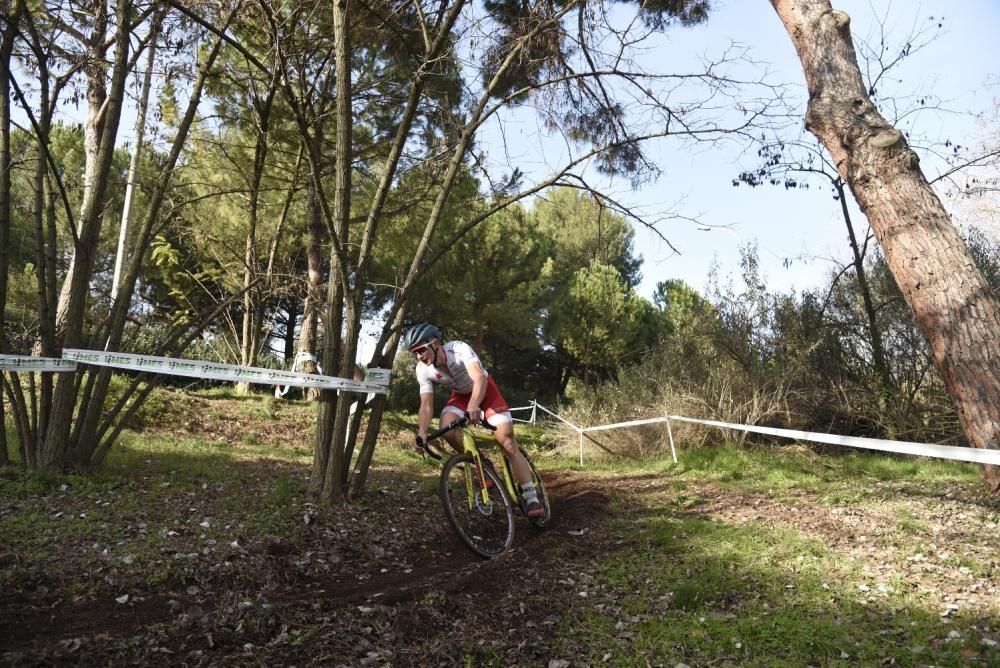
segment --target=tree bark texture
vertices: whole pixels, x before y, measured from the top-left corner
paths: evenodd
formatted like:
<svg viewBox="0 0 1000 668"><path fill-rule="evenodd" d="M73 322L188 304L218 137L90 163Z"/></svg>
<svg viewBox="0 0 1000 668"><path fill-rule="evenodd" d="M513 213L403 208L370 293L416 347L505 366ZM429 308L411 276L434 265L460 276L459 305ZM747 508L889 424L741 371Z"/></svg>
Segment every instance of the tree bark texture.
<svg viewBox="0 0 1000 668"><path fill-rule="evenodd" d="M1000 312L990 290L948 214L921 171L917 155L908 147L904 137L879 114L864 85L850 33L848 14L831 8L829 0L770 0L787 30L803 65L809 93L805 125L829 150L838 171L847 183L878 239L889 267L930 348L937 367L954 402L968 440L976 448L996 448L1000 437ZM992 492L1000 491L1000 474L995 466L983 465L985 482Z"/></svg>
<svg viewBox="0 0 1000 668"><path fill-rule="evenodd" d="M0 347L0 352L7 352L5 320L5 314L7 295L7 276L11 222L11 171L12 161L10 141L11 133L10 78L10 66L13 50L13 45L22 4L18 3L9 11L4 7L5 27L0 45Z"/></svg>
<svg viewBox="0 0 1000 668"><path fill-rule="evenodd" d="M17 26L23 6L18 2L8 9L5 5L3 15L5 25L0 46L0 352L8 352L9 346L6 337L5 314L7 297L8 251L11 223L11 177L10 173L12 160L10 141L11 119L10 96L10 66L13 50L13 41L17 30ZM0 376L0 466L6 466L9 462L3 394L5 380Z"/></svg>
<svg viewBox="0 0 1000 668"><path fill-rule="evenodd" d="M270 124L274 98L278 87L277 75L271 74L269 85L263 98L252 97L257 123L252 171L248 179L248 196L247 235L245 241L244 264L244 294L241 333L241 364L245 366L255 366L262 346L262 326L269 286L252 287L260 278L261 271L257 248L259 243L257 235L261 204L261 188L270 147ZM238 393L245 394L250 392L249 382L236 384Z"/></svg>
<svg viewBox="0 0 1000 668"><path fill-rule="evenodd" d="M311 170L308 187L307 208L307 229L308 233L306 250L307 268L306 294L303 303L303 315L298 344L298 350L308 361L292 370L308 373L319 373L315 358L317 350L317 335L319 327L319 316L323 301L322 295L323 277L323 256L322 249L323 239L326 229L323 221L318 182L320 177L314 165L318 164L318 159L311 162ZM313 388L309 388L303 391L306 398L314 401L319 399L319 391ZM322 135L322 125L317 125L317 143ZM310 148L318 155L319 150Z"/></svg>
<svg viewBox="0 0 1000 668"><path fill-rule="evenodd" d="M143 82L138 104L134 144L129 166L122 215L119 230L119 236L111 288L111 300L116 298L121 278L122 269L126 260L129 237L128 231L133 210L134 199L146 127L146 120L151 90L153 69L156 64L156 47L163 15L158 13L152 24L147 53L146 70L143 76Z"/></svg>
<svg viewBox="0 0 1000 668"><path fill-rule="evenodd" d="M88 70L88 98L91 102L85 137L89 136L92 126L99 129L99 140L93 160L88 146L83 205L79 222L79 234L65 282L65 302L61 301L57 318L63 324L62 346L72 348L83 342L83 325L90 280L103 221L107 188L127 75L129 47L128 29L132 8L131 2L123 1L116 6L115 50L111 66L95 63L93 71ZM70 441L70 434L77 395L78 384L75 376L67 374L57 378L52 407L52 417L48 426L38 464L45 468L60 469L75 456ZM93 43L98 46L104 38L106 22L102 7L99 3L95 17L95 27L100 24L102 29L94 31ZM102 76L108 69L112 69L110 92ZM108 101L106 107L98 108L94 106L97 99ZM98 53L105 54L107 48L98 47Z"/></svg>
<svg viewBox="0 0 1000 668"><path fill-rule="evenodd" d="M87 228L89 212L104 205L96 200L104 196L106 173L100 163L100 152L105 132L108 127L108 110L121 106L120 100L108 100L108 63L107 54L110 44L107 33L109 28L107 3L102 0L94 3L92 9L93 27L88 38L84 69L86 73L88 112L84 125L84 143L85 165L83 181L83 192L80 215L80 240L74 249L60 294L57 309L57 329L60 337L68 326L73 326L68 323L74 276L78 274L76 264L83 260L87 274L99 240L99 233L90 235ZM103 218L103 211L96 215ZM117 126L112 131L117 134Z"/></svg>
<svg viewBox="0 0 1000 668"><path fill-rule="evenodd" d="M351 48L348 21L348 0L335 0L333 4L333 18L335 41L336 97L336 138L333 246L336 250L338 238L342 247L347 245L351 198L352 141L351 76ZM326 465L320 501L330 504L346 500L345 478L342 473L351 463L345 460L344 448L349 406L354 397L345 392L338 394L325 391L320 401L317 450L327 449ZM337 364L343 377L352 378L358 335L356 324L359 320L352 303L347 301L347 286L342 286L334 281L334 263L346 261L345 257L331 256L331 275L328 284L327 320L331 325L336 321L338 326L327 328L324 349L324 362L332 369ZM342 345L337 345L345 319L348 326ZM320 457L316 457L313 474L319 474ZM340 310L346 307L348 311L346 320Z"/></svg>

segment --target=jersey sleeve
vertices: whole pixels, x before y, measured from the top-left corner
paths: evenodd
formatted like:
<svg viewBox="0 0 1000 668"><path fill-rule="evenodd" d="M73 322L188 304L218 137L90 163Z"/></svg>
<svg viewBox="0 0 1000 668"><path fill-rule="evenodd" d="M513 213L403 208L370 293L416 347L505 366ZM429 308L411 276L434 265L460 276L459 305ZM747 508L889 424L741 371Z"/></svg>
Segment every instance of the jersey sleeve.
<svg viewBox="0 0 1000 668"><path fill-rule="evenodd" d="M418 390L420 394L433 393L433 383L427 370L427 366L419 362L415 371L419 389Z"/></svg>
<svg viewBox="0 0 1000 668"><path fill-rule="evenodd" d="M453 353L456 361L460 362L468 370L473 362L478 362L483 371L484 375L488 375L478 356L471 346L463 342L454 342L453 347Z"/></svg>

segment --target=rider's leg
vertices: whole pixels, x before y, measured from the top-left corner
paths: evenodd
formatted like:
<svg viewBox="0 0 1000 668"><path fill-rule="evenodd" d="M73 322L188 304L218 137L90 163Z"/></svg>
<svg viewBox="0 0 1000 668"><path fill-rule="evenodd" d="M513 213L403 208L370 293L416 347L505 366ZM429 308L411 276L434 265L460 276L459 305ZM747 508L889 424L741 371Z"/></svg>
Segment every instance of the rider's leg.
<svg viewBox="0 0 1000 668"><path fill-rule="evenodd" d="M501 446L513 469L521 490L521 498L525 505L523 507L526 515L530 518L542 518L546 512L538 497L538 492L531 478L531 471L527 461L521 452L513 431L513 423L509 420L495 425L497 429L494 435Z"/></svg>
<svg viewBox="0 0 1000 668"><path fill-rule="evenodd" d="M496 425L495 437L501 446L505 455L510 462L516 479L520 485L531 484L531 472L526 459L521 453L518 442L515 437L512 422L502 422Z"/></svg>
<svg viewBox="0 0 1000 668"><path fill-rule="evenodd" d="M439 422L440 428L445 428L463 416L463 412L454 406L446 405L442 411ZM454 450L460 453L464 451L464 447L462 441L463 436L461 430L452 430L444 436Z"/></svg>

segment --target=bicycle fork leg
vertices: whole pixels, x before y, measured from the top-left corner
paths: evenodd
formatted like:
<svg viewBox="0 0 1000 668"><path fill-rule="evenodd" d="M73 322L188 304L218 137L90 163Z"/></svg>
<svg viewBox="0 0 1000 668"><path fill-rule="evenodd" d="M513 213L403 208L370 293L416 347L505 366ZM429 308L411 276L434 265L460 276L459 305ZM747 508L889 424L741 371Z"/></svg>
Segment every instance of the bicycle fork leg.
<svg viewBox="0 0 1000 668"><path fill-rule="evenodd" d="M486 476L484 472L482 463L479 458L473 457L472 466L465 469L465 478L468 506L471 511L479 500L484 506L488 506L490 502L488 490L486 486ZM477 494L482 498L476 499Z"/></svg>
<svg viewBox="0 0 1000 668"><path fill-rule="evenodd" d="M473 456L475 467L475 472L478 476L479 480L479 492L482 498L484 504L490 504L488 484L487 480L488 480L483 462L482 456L477 453L477 454Z"/></svg>
<svg viewBox="0 0 1000 668"><path fill-rule="evenodd" d="M465 473L465 479L467 495L467 502L470 511L475 507L475 497L474 472L467 469Z"/></svg>

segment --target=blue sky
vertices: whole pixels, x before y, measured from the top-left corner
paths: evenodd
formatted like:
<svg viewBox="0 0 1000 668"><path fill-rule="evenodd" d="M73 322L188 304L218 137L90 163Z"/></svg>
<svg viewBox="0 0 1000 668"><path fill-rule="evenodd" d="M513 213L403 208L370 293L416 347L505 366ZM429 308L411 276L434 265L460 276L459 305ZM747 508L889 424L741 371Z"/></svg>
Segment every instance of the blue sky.
<svg viewBox="0 0 1000 668"><path fill-rule="evenodd" d="M678 277L701 291L705 286L709 267L717 261L721 276L738 275L739 244L755 241L769 286L780 291L807 289L822 284L829 271L848 256L847 235L838 203L831 198L829 188L816 181L809 190L731 187L731 180L743 167L755 165L755 149L742 155L737 146L722 150L661 152L659 159L666 172L663 179L636 192L620 194L641 206L652 206L668 200L681 202L681 212L726 230L701 231L691 223L672 223L661 229L681 254L677 255L646 231L637 231L637 245L645 259L640 293L650 296L658 281ZM951 112L977 112L988 108L1000 94L1000 49L995 33L1000 26L1000 3L996 0L966 0L960 3L938 1L833 1L834 8L845 10L851 17L855 37L876 34L876 17L881 17L890 39L903 40L913 29L944 24L941 35L897 70L902 81L888 81L882 89L902 94L935 94ZM671 44L710 53L732 41L751 46L754 58L769 62L777 79L794 83L800 100L805 99L804 76L788 35L767 1L721 0L707 25L672 34ZM961 113L925 113L916 118L914 130L931 139L947 138L964 143L983 140L983 131L973 118ZM960 223L976 222L969 209L945 198L945 204ZM922 164L929 177L936 174L940 165L925 157ZM864 217L855 208L853 218L857 224L864 224Z"/></svg>
<svg viewBox="0 0 1000 668"><path fill-rule="evenodd" d="M784 292L818 288L851 254L839 204L832 198L828 185L816 181L809 190L732 187L732 179L742 170L757 165L756 149L740 142L708 146L665 141L652 152L663 176L635 191L626 180L601 184L615 199L655 218L667 210L682 217L663 221L656 227L670 245L640 226L636 232L635 250L644 257L639 293L650 298L660 280L680 279L704 293L711 268L716 265L720 280L739 280L739 249L742 244L756 243L762 270L771 289ZM919 114L910 129L930 140L949 139L965 144L983 140L984 130L970 114L989 109L1000 94L1000 48L994 34L1000 25L1000 0L965 0L959 4L944 0L833 0L833 6L850 14L855 38L878 36L877 24L884 24L888 43L900 43L914 31L943 24L939 36L895 71L898 76L881 87L883 92L901 96L934 94L948 112ZM786 83L804 113L805 87L801 66L786 31L767 0L713 0L714 11L705 26L671 29L647 54L647 68L674 72L697 71L699 58L712 59L733 43L749 48L753 60L766 62L773 81ZM533 109L523 109L507 116L502 130L488 128L479 142L495 166L515 165L530 175L546 174L565 157L563 144L546 136ZM945 198L945 204L961 224L972 221L974 208ZM859 236L868 228L863 217L853 205L852 218ZM932 179L941 167L929 158L921 158L926 173ZM368 340L359 358L366 360ZM801 127L801 117L795 117L795 127Z"/></svg>
<svg viewBox="0 0 1000 668"><path fill-rule="evenodd" d="M663 176L635 191L625 179L609 183L590 173L588 177L619 201L661 221L656 230L670 241L670 246L639 225L635 248L645 259L639 292L650 298L658 282L676 277L703 292L711 266L717 265L720 278L739 275L739 246L755 242L770 288L783 291L816 288L850 254L839 204L832 199L829 185L816 180L808 190L732 187L732 179L742 170L757 165L756 147L740 141L695 146L672 138L650 148ZM1000 53L994 33L1000 25L1000 0L966 0L960 4L942 1L834 0L833 6L849 13L855 37L878 38L878 23L884 24L888 43L901 45L912 32L943 25L937 39L907 59L880 88L884 96L935 95L949 111L917 114L907 129L932 141L947 138L964 144L983 139L983 131L967 113L985 110L1000 93L1000 86L989 89L986 83L1000 72ZM644 68L664 72L699 72L699 59L714 59L732 44L749 49L749 57L768 65L771 81L787 84L789 97L800 106L792 127L800 128L805 96L804 77L790 38L767 0L715 0L710 20L700 27L670 29L644 54ZM503 129L485 133L481 146L500 164L508 161L530 174L543 174L566 158L565 145L547 135L533 110L523 110L508 115ZM941 165L924 156L924 171L932 178ZM852 216L858 229L867 225L856 207ZM758 76L759 66L741 70L745 77ZM681 217L667 220L662 214L670 211Z"/></svg>

